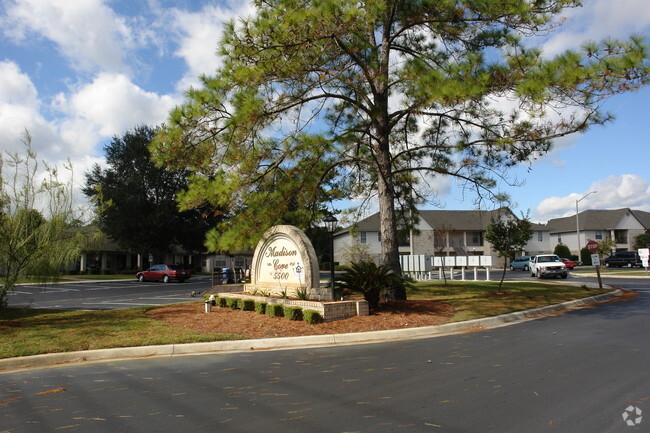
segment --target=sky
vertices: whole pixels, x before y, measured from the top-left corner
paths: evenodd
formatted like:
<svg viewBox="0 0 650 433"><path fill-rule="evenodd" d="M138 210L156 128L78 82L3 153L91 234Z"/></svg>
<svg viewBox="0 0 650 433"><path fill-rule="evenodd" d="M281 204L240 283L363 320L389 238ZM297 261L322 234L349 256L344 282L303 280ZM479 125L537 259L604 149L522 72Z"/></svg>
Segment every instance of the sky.
<svg viewBox="0 0 650 433"><path fill-rule="evenodd" d="M253 7L241 0L0 0L0 149L10 152L22 151L21 138L27 129L33 137L32 145L39 158L60 166L68 159L72 160L76 185L83 184L83 174L96 163L103 164L103 147L115 136L119 136L139 125L156 125L165 121L170 109L184 101L184 91L190 86L198 86L200 74L211 75L220 64L216 51L224 22L253 13ZM530 165L515 168L509 174L520 186L500 185L500 189L509 194L517 212L530 212L531 219L536 222L574 214L579 199L579 210L630 208L650 211L650 87L638 92L617 96L606 103L605 108L616 117L615 121L582 134L563 139L555 144L553 150ZM577 46L583 41L626 37L633 33L643 35L650 44L650 11L645 0L584 0L584 7L566 11L563 26L539 42L549 56ZM474 199L451 180L436 185L439 205L446 209L474 209Z"/></svg>

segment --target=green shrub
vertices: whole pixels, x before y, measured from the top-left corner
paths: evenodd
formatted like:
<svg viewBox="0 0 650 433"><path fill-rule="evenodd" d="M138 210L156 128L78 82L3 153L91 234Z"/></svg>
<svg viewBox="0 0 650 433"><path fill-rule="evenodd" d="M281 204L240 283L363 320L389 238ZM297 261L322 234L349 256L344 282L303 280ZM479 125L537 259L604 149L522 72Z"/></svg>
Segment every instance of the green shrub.
<svg viewBox="0 0 650 433"><path fill-rule="evenodd" d="M138 271L139 270L128 269L124 269L117 272L121 275L135 275Z"/></svg>
<svg viewBox="0 0 650 433"><path fill-rule="evenodd" d="M265 314L266 312L267 303L266 302L256 301L255 304L254 308L257 313L261 314Z"/></svg>
<svg viewBox="0 0 650 433"><path fill-rule="evenodd" d="M232 309L238 309L239 307L239 299L237 298L227 298L227 306Z"/></svg>
<svg viewBox="0 0 650 433"><path fill-rule="evenodd" d="M240 308L244 311L254 311L255 307L255 301L251 299L242 299L240 303Z"/></svg>
<svg viewBox="0 0 650 433"><path fill-rule="evenodd" d="M569 248L565 245L561 243L558 243L555 248L553 253L560 257L561 258L570 258L571 256L571 252Z"/></svg>
<svg viewBox="0 0 650 433"><path fill-rule="evenodd" d="M318 311L312 310L303 310L303 320L308 323L311 324L315 324L322 323L323 319L321 315Z"/></svg>
<svg viewBox="0 0 650 433"><path fill-rule="evenodd" d="M284 314L283 310L283 306L279 304L267 304L265 312L267 316L272 317L282 317Z"/></svg>
<svg viewBox="0 0 650 433"><path fill-rule="evenodd" d="M356 292L361 292L368 303L370 309L377 309L380 298L387 300L395 300L406 299L406 289L410 287L414 287L414 283L412 279L396 274L386 265L377 266L374 262L358 262L346 267L343 273L339 276L335 282L337 293L341 293L346 289ZM388 299L388 294L395 293L395 299Z"/></svg>
<svg viewBox="0 0 650 433"><path fill-rule="evenodd" d="M283 307L283 313L286 318L290 320L302 320L303 316L302 312L302 308L297 306L292 306L286 305L284 306Z"/></svg>
<svg viewBox="0 0 650 433"><path fill-rule="evenodd" d="M308 289L306 288L299 288L295 290L295 294L298 299L303 300L308 300Z"/></svg>
<svg viewBox="0 0 650 433"><path fill-rule="evenodd" d="M223 297L217 297L216 300L217 306L224 308L228 307L227 298Z"/></svg>

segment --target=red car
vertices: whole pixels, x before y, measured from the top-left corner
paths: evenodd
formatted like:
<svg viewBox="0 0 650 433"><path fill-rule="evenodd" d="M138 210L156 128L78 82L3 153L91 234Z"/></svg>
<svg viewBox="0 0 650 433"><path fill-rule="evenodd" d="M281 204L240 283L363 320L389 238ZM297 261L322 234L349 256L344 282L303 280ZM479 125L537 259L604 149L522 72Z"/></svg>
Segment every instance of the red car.
<svg viewBox="0 0 650 433"><path fill-rule="evenodd" d="M565 258L561 258L561 260L565 265L567 269L571 270L575 268L576 264L574 261Z"/></svg>
<svg viewBox="0 0 650 433"><path fill-rule="evenodd" d="M152 266L149 270L139 272L135 275L139 281L143 283L146 280L154 280L166 283L173 279L177 280L179 282L183 282L190 278L191 272L178 265L172 265L160 264Z"/></svg>

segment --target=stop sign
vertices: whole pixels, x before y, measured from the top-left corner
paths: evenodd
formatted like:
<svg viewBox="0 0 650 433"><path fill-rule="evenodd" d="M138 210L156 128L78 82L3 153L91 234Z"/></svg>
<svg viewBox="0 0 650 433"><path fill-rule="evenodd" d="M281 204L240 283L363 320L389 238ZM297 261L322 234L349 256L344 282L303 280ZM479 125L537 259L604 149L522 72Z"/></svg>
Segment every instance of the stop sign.
<svg viewBox="0 0 650 433"><path fill-rule="evenodd" d="M594 241L589 241L586 246L586 247L588 251L593 253L597 252L598 248L598 243Z"/></svg>

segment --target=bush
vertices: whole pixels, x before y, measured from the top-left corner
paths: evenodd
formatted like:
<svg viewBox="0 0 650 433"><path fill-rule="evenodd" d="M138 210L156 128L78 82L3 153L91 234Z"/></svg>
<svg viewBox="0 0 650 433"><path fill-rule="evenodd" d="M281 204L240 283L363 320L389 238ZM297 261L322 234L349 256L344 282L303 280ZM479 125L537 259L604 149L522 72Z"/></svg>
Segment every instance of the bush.
<svg viewBox="0 0 650 433"><path fill-rule="evenodd" d="M338 277L335 283L337 293L341 293L346 289L356 292L361 292L368 303L370 309L377 309L380 298L387 300L387 294L393 292L397 294L396 299L406 299L406 289L414 286L413 280L395 273L386 265L377 266L374 262L361 262L354 263L344 269L343 274Z"/></svg>
<svg viewBox="0 0 650 433"><path fill-rule="evenodd" d="M240 308L244 311L254 311L255 309L255 301L251 299L241 299L239 305L240 303Z"/></svg>
<svg viewBox="0 0 650 433"><path fill-rule="evenodd" d="M308 323L311 324L315 324L322 323L323 319L319 312L314 310L303 310L303 320Z"/></svg>
<svg viewBox="0 0 650 433"><path fill-rule="evenodd" d="M557 255L561 258L570 258L571 256L571 252L569 248L565 245L561 243L560 243L556 245L556 246L553 253Z"/></svg>
<svg viewBox="0 0 650 433"><path fill-rule="evenodd" d="M308 294L309 296L308 289L306 288L299 288L295 290L295 295L298 299L303 300L308 300Z"/></svg>
<svg viewBox="0 0 650 433"><path fill-rule="evenodd" d="M221 307L222 308L228 307L227 298L223 297L217 297L216 300L217 306Z"/></svg>
<svg viewBox="0 0 650 433"><path fill-rule="evenodd" d="M138 271L139 270L127 269L123 269L118 272L118 274L123 275L135 275Z"/></svg>
<svg viewBox="0 0 650 433"><path fill-rule="evenodd" d="M265 314L266 312L267 303L266 302L256 301L255 304L254 309L257 313L261 314Z"/></svg>
<svg viewBox="0 0 650 433"><path fill-rule="evenodd" d="M227 306L232 309L238 309L239 307L239 299L237 298L227 298Z"/></svg>
<svg viewBox="0 0 650 433"><path fill-rule="evenodd" d="M303 316L301 307L285 305L283 307L283 311L284 317L290 320L302 320Z"/></svg>
<svg viewBox="0 0 650 433"><path fill-rule="evenodd" d="M581 249L581 260L582 264L586 266L592 266L591 255L592 254L586 247Z"/></svg>
<svg viewBox="0 0 650 433"><path fill-rule="evenodd" d="M284 315L283 306L279 304L267 304L265 312L267 316L272 317L281 317Z"/></svg>

